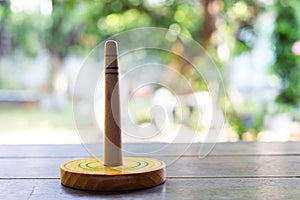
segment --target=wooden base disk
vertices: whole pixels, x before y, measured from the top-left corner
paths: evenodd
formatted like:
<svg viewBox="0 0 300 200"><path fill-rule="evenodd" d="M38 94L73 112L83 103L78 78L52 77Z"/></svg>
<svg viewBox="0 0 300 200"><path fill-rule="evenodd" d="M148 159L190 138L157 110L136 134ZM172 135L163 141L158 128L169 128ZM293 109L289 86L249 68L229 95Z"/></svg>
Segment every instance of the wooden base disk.
<svg viewBox="0 0 300 200"><path fill-rule="evenodd" d="M123 166L110 167L104 166L103 158L90 158L78 160L67 162L61 165L61 183L66 186L73 188L84 190L105 191L117 191L132 190L152 187L160 184L166 181L166 166L164 162L156 159L151 158L131 157L123 157Z"/></svg>

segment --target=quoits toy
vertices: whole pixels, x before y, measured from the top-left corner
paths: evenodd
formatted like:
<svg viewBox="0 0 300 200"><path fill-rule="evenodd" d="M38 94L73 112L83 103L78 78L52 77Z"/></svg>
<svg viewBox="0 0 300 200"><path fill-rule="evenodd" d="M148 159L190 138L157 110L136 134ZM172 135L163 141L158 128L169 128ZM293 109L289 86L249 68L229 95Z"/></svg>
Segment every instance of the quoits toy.
<svg viewBox="0 0 300 200"><path fill-rule="evenodd" d="M104 55L105 59L105 99L104 142L104 158L89 158L71 161L61 164L61 183L65 186L77 189L85 190L104 191L120 191L140 189L152 187L164 183L166 179L166 166L164 162L153 158L135 157L122 157L121 128L117 125L120 124L120 112L119 87L118 56L117 43L114 41L110 40L105 43L105 51ZM116 95L112 95L114 90Z"/></svg>

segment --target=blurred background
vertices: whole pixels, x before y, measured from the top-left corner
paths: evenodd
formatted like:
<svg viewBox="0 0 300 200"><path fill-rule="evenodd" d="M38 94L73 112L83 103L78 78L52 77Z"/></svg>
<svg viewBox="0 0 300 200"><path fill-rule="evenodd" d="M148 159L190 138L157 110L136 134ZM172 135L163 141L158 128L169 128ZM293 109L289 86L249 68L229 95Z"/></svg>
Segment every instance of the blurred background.
<svg viewBox="0 0 300 200"><path fill-rule="evenodd" d="M0 144L29 143L80 143L75 126L72 108L72 93L78 71L88 53L99 43L117 33L139 27L163 27L183 34L199 42L214 60L223 77L226 94L219 101L228 102L222 107L226 121L219 141L279 141L300 140L300 8L300 0L124 0L79 1L63 0L0 0ZM199 134L195 141L203 141L203 136L210 127L210 103L207 99L207 87L202 80L193 79L193 83L203 90L199 94L200 101L204 102L201 108L195 108L187 102L182 119L176 120L176 107L169 108L172 121L197 130ZM171 95L161 88L149 87L138 94L141 101L153 96L152 101L167 102L162 100ZM151 117L140 112L134 114L136 123L142 125L151 122ZM184 75L189 76L188 65L179 61L170 65ZM195 112L201 113L202 120L199 127L194 127L193 116ZM138 111L149 105L145 102L132 104ZM168 142L168 135L160 140ZM183 96L188 94L182 90Z"/></svg>

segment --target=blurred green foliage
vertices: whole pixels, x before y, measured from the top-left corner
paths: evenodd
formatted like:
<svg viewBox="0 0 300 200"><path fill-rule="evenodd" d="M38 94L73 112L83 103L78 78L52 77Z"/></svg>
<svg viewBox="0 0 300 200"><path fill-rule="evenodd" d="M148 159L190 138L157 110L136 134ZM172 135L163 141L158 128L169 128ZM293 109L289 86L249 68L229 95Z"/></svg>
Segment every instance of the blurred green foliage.
<svg viewBox="0 0 300 200"><path fill-rule="evenodd" d="M240 1L242 0L228 1L217 0L189 1L175 0L157 1L162 3L151 3L151 1L129 0L123 1L119 0L91 1L85 1L53 0L52 3L53 8L50 16L44 16L38 12L29 13L23 12L11 12L9 1L1 1L0 7L1 33L7 32L11 38L5 38L12 42L11 49L20 48L24 50L30 55L34 55L42 48L46 48L52 53L57 55L63 57L70 53L85 53L101 41L110 36L117 33L134 28L151 26L168 28L172 25L177 25L182 33L190 36L202 43L206 43L206 40L211 40L212 47L216 46L218 42L213 37L214 31L221 30L225 37L232 37L223 40L232 40L232 46L236 45L233 52L238 53L249 49L249 41L244 41L243 38L239 38L239 32L247 29L251 30L256 18L258 9L254 1ZM204 33L208 27L212 25L212 30L207 34ZM209 26L205 27L205 20L210 22ZM220 27L215 23L220 20ZM202 37L208 35L210 37Z"/></svg>
<svg viewBox="0 0 300 200"><path fill-rule="evenodd" d="M274 72L280 76L281 80L281 90L278 96L277 101L282 104L289 104L290 106L297 107L299 106L300 92L300 56L292 52L292 47L295 42L300 40L300 4L298 0L277 0L276 3L277 18L276 20L277 24L275 32L275 43L276 51L276 60L275 64L273 68Z"/></svg>
<svg viewBox="0 0 300 200"><path fill-rule="evenodd" d="M35 56L41 49L46 49L51 56L51 63L52 67L51 76L53 80L66 55L74 54L79 55L85 55L100 42L114 34L131 29L141 27L155 27L174 28L201 43L222 69L235 56L250 50L253 46L256 35L255 26L259 15L268 9L273 9L277 16L275 23L274 42L276 58L272 71L281 78L281 91L277 99L280 104L288 104L293 107L299 106L300 90L300 56L294 54L291 50L293 43L300 39L300 5L299 0L274 0L274 4L268 5L264 4L265 0L196 0L192 1L174 0L155 1L147 0L87 0L83 1L61 0L52 0L52 15L43 15L39 12L12 11L10 1L0 1L0 56L4 57L17 50L21 50L30 56ZM229 120L235 125L240 136L249 128L244 122L244 118L237 115L232 107L229 111ZM263 126L263 116L266 111L262 110L254 119L254 128L257 133ZM229 49L229 54L223 58L218 54L218 48L223 45ZM199 88L204 88L203 83L199 81ZM5 87L0 78L0 88ZM179 70L183 73L189 70Z"/></svg>

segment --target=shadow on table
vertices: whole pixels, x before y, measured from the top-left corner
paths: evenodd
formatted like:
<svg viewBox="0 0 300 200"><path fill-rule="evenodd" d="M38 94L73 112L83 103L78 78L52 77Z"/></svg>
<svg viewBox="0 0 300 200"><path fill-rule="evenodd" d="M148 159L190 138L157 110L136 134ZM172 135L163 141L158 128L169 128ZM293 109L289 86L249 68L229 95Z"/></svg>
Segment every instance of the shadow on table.
<svg viewBox="0 0 300 200"><path fill-rule="evenodd" d="M151 197L151 199L164 199L166 187L166 184L161 184L161 185L154 187L146 189L128 191L116 192L107 192L87 191L79 190L66 187L62 185L61 184L61 188L66 195L72 195L69 197L84 197L88 199L92 199L97 198L97 199L101 198L108 199L116 199L114 198L130 199L135 198L148 199L144 197Z"/></svg>

